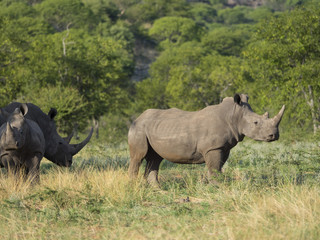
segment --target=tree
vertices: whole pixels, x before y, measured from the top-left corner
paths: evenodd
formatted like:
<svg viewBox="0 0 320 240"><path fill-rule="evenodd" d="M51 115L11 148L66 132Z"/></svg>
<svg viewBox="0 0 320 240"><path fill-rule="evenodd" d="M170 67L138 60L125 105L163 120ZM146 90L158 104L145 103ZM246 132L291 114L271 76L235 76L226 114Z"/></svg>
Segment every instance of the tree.
<svg viewBox="0 0 320 240"><path fill-rule="evenodd" d="M140 111L147 108L166 108L170 107L169 103L168 103L170 96L168 96L167 85L171 78L171 75L175 68L181 65L185 65L187 67L193 68L193 66L198 64L200 59L204 52L204 51L197 42L187 42L179 47L175 47L167 49L163 52L151 66L149 72L151 77L137 84L137 92L136 96L135 107Z"/></svg>
<svg viewBox="0 0 320 240"><path fill-rule="evenodd" d="M248 14L252 11L253 11L251 8L247 7L239 6L237 6L233 8L228 8L222 9L218 11L218 21L228 25L234 24L247 23L251 21L248 17L247 19Z"/></svg>
<svg viewBox="0 0 320 240"><path fill-rule="evenodd" d="M222 99L230 94L234 94L235 90L239 87L242 76L241 59L231 56L222 56L215 52L208 52L200 43L192 41L176 47L165 50L152 65L149 78L137 84L136 106L140 110L148 108L162 108L175 107L187 110L197 110L206 106L219 103Z"/></svg>
<svg viewBox="0 0 320 240"><path fill-rule="evenodd" d="M131 53L132 53L134 46L135 41L134 36L134 35L130 29L130 27L126 22L119 20L117 22L111 25L102 23L100 24L99 25L95 31L99 36L104 37L108 37L112 36L113 39L117 41L121 42L121 44L125 45L127 51Z"/></svg>
<svg viewBox="0 0 320 240"><path fill-rule="evenodd" d="M194 40L198 40L200 36L201 30L192 19L181 17L164 17L155 21L154 25L152 27L149 32L150 36L159 41L162 48L167 48L171 46L178 45L188 41Z"/></svg>
<svg viewBox="0 0 320 240"><path fill-rule="evenodd" d="M29 59L28 66L30 70L29 83L37 88L44 87L48 84L56 85L60 83L64 86L71 86L75 87L88 103L89 109L91 116L97 118L107 112L117 110L126 105L129 101L128 97L129 77L132 71L132 58L130 53L126 50L125 45L122 41L116 41L112 38L100 37L93 37L89 35L84 31L71 29L61 33L40 37L32 42L32 47L28 53Z"/></svg>
<svg viewBox="0 0 320 240"><path fill-rule="evenodd" d="M212 23L215 21L216 21L217 13L216 9L211 6L211 5L204 3L195 3L193 4L192 4L190 9L189 12L193 20L198 24L204 25Z"/></svg>
<svg viewBox="0 0 320 240"><path fill-rule="evenodd" d="M208 51L216 51L220 54L226 56L240 56L242 49L246 45L246 41L250 38L251 33L248 29L242 28L221 27L215 29L211 31L201 39L204 48L208 49Z"/></svg>
<svg viewBox="0 0 320 240"><path fill-rule="evenodd" d="M27 3L18 1L17 2L13 1L4 1L0 2L0 15L9 19L17 19L24 16L33 16L37 14L35 10L30 6Z"/></svg>
<svg viewBox="0 0 320 240"><path fill-rule="evenodd" d="M319 5L306 8L299 8L282 14L276 18L274 17L260 26L249 48L244 53L250 64L249 70L253 79L257 82L256 88L260 87L260 94L264 96L264 99L270 99L274 98L279 100L286 101L292 111L293 119L297 122L302 124L307 123L304 112L308 110L309 116L307 119L311 119L314 133L318 131L320 123L320 117L319 113L320 105L320 44L319 40L320 36L320 14Z"/></svg>
<svg viewBox="0 0 320 240"><path fill-rule="evenodd" d="M133 4L125 10L124 15L132 24L136 24L151 23L160 18L167 16L185 17L187 16L188 4L185 0L138 0Z"/></svg>
<svg viewBox="0 0 320 240"><path fill-rule="evenodd" d="M111 20L112 22L116 22L121 14L121 10L116 5L115 1L105 0L106 1L96 0L82 0L86 7L90 9L99 20L100 23L108 22Z"/></svg>
<svg viewBox="0 0 320 240"><path fill-rule="evenodd" d="M13 20L0 16L0 91L0 103L2 106L13 100L22 89L22 87L26 84L28 80L26 76L29 75L29 69L25 67L26 63L28 60L27 52L30 46L30 43L33 35L46 32L46 25L41 23L34 24L35 20L28 17L22 17L17 20L13 19Z"/></svg>
<svg viewBox="0 0 320 240"><path fill-rule="evenodd" d="M165 109L169 107L165 93L167 82L160 78L148 78L136 84L136 92L135 99L133 103L133 108L135 113L138 112L142 112L147 109L150 108Z"/></svg>
<svg viewBox="0 0 320 240"><path fill-rule="evenodd" d="M57 84L56 86L48 86L37 89L33 88L26 92L26 94L19 96L17 100L21 102L30 102L38 106L47 114L51 108L56 108L58 113L55 120L58 130L65 133L69 133L76 128L80 131L86 127L88 123L88 119L90 118L88 108L88 104L78 91L78 90L72 87L61 86L61 84Z"/></svg>
<svg viewBox="0 0 320 240"><path fill-rule="evenodd" d="M166 89L166 93L168 100L169 107L176 107L187 110L198 110L206 106L220 103L223 99L223 98L234 94L234 93L237 88L237 81L241 80L241 59L231 56L228 57L220 55L216 53L210 53L212 54L201 56L197 64L190 66L184 64L180 64L172 69L170 72L170 77Z"/></svg>
<svg viewBox="0 0 320 240"><path fill-rule="evenodd" d="M266 20L271 17L272 17L273 13L273 12L270 8L262 6L257 8L253 11L248 12L248 18L253 21L256 22L258 22L262 20Z"/></svg>
<svg viewBox="0 0 320 240"><path fill-rule="evenodd" d="M59 32L64 31L71 25L75 28L80 28L84 29L86 27L88 31L97 24L97 19L94 18L92 11L90 9L86 8L84 4L79 0L46 0L39 4L35 5L35 9L38 11L45 21L49 23L55 30Z"/></svg>

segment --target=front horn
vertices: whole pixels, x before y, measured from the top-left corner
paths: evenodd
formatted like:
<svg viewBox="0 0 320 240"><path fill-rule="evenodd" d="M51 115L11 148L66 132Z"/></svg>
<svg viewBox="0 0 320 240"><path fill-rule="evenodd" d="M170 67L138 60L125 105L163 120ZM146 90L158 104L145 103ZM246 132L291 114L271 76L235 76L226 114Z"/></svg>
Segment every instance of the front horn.
<svg viewBox="0 0 320 240"><path fill-rule="evenodd" d="M284 113L285 107L285 105L283 105L281 109L277 115L273 118L273 122L275 125L279 125L280 122Z"/></svg>
<svg viewBox="0 0 320 240"><path fill-rule="evenodd" d="M69 144L70 148L70 153L73 155L77 154L90 140L93 133L93 128L91 128L91 130L89 134L85 140L78 144Z"/></svg>

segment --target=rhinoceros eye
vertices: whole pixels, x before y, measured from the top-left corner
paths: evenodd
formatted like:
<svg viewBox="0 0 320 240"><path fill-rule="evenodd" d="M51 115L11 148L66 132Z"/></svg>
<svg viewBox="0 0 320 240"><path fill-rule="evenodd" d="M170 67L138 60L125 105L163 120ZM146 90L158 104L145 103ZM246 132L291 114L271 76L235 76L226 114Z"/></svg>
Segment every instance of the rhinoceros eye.
<svg viewBox="0 0 320 240"><path fill-rule="evenodd" d="M258 121L254 121L254 124L257 125L258 125Z"/></svg>

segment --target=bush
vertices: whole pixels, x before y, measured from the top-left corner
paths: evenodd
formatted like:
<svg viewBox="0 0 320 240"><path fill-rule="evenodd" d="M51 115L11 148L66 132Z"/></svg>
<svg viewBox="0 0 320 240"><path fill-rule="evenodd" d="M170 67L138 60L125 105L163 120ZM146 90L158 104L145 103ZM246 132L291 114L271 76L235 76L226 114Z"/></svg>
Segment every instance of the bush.
<svg viewBox="0 0 320 240"><path fill-rule="evenodd" d="M35 89L28 91L26 95L23 95L18 98L17 101L22 102L29 102L34 104L40 107L43 112L47 113L52 108L56 108L58 112L57 116L55 117L55 121L57 125L58 130L65 133L70 133L75 127L81 131L87 126L90 112L87 108L87 103L76 89L72 87L63 87L60 85L55 86L49 86L46 88Z"/></svg>

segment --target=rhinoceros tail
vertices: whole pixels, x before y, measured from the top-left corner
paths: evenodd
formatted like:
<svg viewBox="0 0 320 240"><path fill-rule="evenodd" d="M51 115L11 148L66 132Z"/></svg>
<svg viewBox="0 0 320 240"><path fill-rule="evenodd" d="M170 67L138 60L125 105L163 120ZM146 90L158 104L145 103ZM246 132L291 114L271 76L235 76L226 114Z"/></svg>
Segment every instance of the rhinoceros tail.
<svg viewBox="0 0 320 240"><path fill-rule="evenodd" d="M129 170L128 170L130 178L136 178L138 175L139 169L143 159L144 159L148 151L148 142L147 137L144 131L138 130L136 124L134 124L129 128L128 139L129 149L130 153L130 157Z"/></svg>

